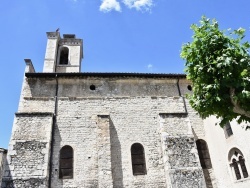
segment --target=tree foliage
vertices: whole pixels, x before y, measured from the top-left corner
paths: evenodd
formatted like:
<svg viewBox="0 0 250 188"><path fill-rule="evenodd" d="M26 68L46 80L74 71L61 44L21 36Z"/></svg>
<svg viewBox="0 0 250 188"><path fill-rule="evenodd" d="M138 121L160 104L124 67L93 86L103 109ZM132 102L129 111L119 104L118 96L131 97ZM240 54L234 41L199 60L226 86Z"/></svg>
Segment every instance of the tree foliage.
<svg viewBox="0 0 250 188"><path fill-rule="evenodd" d="M202 118L205 118L211 115L215 115L223 120L219 124L222 126L227 122L236 119L240 123L243 121L250 122L250 58L249 51L250 44L243 41L245 35L245 30L241 28L237 30L231 31L230 30L224 31L220 30L217 21L208 19L206 17L202 17L199 25L194 24L190 26L194 33L193 36L193 41L182 46L181 56L186 62L186 68L187 78L193 82L193 94L189 96L191 106L199 113Z"/></svg>

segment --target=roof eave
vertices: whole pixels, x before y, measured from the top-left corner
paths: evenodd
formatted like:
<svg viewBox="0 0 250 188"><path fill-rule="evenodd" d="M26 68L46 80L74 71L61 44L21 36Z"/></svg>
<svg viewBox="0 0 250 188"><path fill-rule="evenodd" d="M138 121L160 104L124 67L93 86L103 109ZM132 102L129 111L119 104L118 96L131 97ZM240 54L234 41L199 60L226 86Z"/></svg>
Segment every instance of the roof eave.
<svg viewBox="0 0 250 188"><path fill-rule="evenodd" d="M170 74L152 73L106 73L88 72L84 72L80 73L25 73L25 76L29 78L35 77L33 78L40 77L52 77L50 78L57 77L141 77L154 78L158 77L159 78L186 78L186 75L184 74Z"/></svg>

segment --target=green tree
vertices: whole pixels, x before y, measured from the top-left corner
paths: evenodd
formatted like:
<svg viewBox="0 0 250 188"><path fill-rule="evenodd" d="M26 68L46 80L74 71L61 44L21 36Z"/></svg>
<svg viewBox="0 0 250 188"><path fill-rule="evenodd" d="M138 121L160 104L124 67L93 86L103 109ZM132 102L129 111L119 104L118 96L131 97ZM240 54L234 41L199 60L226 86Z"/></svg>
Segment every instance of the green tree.
<svg viewBox="0 0 250 188"><path fill-rule="evenodd" d="M243 121L250 122L250 56L248 51L250 44L243 41L245 30L241 28L237 30L231 31L230 30L224 31L220 30L217 21L208 19L206 17L202 17L199 25L194 24L190 26L194 33L193 36L193 41L182 46L181 57L185 60L187 79L191 80L193 85L193 94L189 96L191 106L199 113L202 118L205 118L211 115L216 115L217 117L222 119L219 125L223 126L227 122L236 119L240 123Z"/></svg>

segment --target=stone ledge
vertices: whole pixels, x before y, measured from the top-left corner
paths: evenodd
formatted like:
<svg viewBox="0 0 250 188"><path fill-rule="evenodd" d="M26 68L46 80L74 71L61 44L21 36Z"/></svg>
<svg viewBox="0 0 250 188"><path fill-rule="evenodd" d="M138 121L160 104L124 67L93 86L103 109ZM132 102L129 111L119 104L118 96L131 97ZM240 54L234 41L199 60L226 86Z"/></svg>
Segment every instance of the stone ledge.
<svg viewBox="0 0 250 188"><path fill-rule="evenodd" d="M47 112L17 112L15 114L17 117L20 116L18 117L23 116L53 116L54 114L55 113Z"/></svg>
<svg viewBox="0 0 250 188"><path fill-rule="evenodd" d="M167 113L168 112L164 113L159 113L160 116L186 116L189 114L186 112L173 112Z"/></svg>
<svg viewBox="0 0 250 188"><path fill-rule="evenodd" d="M107 118L108 119L110 115L108 114L98 114L97 117L102 118Z"/></svg>
<svg viewBox="0 0 250 188"><path fill-rule="evenodd" d="M45 101L54 100L54 97L22 97L26 100L40 100Z"/></svg>
<svg viewBox="0 0 250 188"><path fill-rule="evenodd" d="M142 97L134 96L119 96L109 97L103 96L105 97L92 96L94 97L58 97L59 100L71 100L69 101L76 100L90 100L103 99L107 100L126 99L141 99L145 98L152 99L177 99L173 97L166 97L160 96L156 97L148 96L140 96ZM187 115L187 113L185 112L177 112L172 113L164 112L165 113L160 113L160 115L174 115L178 114L183 115ZM31 100L43 100L43 97L24 97L24 99ZM48 96L47 100L51 100L55 98L50 97L50 99Z"/></svg>

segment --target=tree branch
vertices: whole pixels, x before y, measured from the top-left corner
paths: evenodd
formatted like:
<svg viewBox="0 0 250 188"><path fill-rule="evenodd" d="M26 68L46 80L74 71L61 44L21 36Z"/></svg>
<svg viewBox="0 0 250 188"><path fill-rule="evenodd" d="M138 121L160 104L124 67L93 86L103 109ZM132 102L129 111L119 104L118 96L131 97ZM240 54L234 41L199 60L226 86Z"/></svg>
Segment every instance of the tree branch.
<svg viewBox="0 0 250 188"><path fill-rule="evenodd" d="M240 107L240 105L233 99L235 95L235 90L234 88L230 88L230 98L233 105L234 106L233 111L238 114L241 115L245 116L249 118L250 118L250 112L248 111L246 111Z"/></svg>

